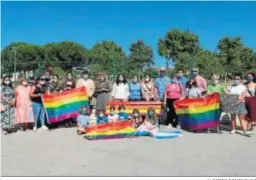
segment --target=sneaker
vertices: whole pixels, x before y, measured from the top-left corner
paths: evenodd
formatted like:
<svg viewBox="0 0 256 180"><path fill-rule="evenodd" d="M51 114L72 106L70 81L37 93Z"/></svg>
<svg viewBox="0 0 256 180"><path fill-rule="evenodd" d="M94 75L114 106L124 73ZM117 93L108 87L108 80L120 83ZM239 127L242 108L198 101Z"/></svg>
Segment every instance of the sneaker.
<svg viewBox="0 0 256 180"><path fill-rule="evenodd" d="M231 130L230 134L235 134L236 132L236 130Z"/></svg>
<svg viewBox="0 0 256 180"><path fill-rule="evenodd" d="M244 135L246 136L250 136L253 135L253 132L244 131Z"/></svg>
<svg viewBox="0 0 256 180"><path fill-rule="evenodd" d="M41 129L44 130L48 130L48 127L44 126L42 126Z"/></svg>
<svg viewBox="0 0 256 180"><path fill-rule="evenodd" d="M172 128L174 127L170 124L166 127L168 128Z"/></svg>
<svg viewBox="0 0 256 180"><path fill-rule="evenodd" d="M181 128L179 124L178 126L177 124L176 129L180 130Z"/></svg>
<svg viewBox="0 0 256 180"><path fill-rule="evenodd" d="M219 134L223 134L224 133L220 130L217 130L218 135Z"/></svg>
<svg viewBox="0 0 256 180"><path fill-rule="evenodd" d="M37 129L36 127L33 127L33 130L34 132L38 130Z"/></svg>

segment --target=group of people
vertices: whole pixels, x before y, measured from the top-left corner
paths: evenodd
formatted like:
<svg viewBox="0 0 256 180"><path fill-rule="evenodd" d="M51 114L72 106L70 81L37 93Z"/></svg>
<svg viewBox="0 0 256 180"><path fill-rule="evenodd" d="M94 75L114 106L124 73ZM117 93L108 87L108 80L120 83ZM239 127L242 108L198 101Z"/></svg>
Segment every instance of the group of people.
<svg viewBox="0 0 256 180"><path fill-rule="evenodd" d="M194 67L191 71L191 78L189 79L185 76L185 72L179 69L178 73L170 77L166 74L166 70L162 67L159 72L159 76L154 81L149 74L146 74L141 82L138 76L133 77L129 83L123 74L119 74L113 85L108 81L106 74L100 73L96 82L91 79L88 71L84 71L81 78L76 80L71 72L68 72L63 82L58 75L51 74L47 71L41 76L35 77L33 71L29 71L28 78L21 78L19 86L13 87L10 76L4 75L1 79L1 124L2 130L6 133L10 133L17 124L24 130L28 130L28 124L33 123L33 130L37 131L39 121L41 125L41 129L47 130L45 112L41 95L44 93L57 93L75 88L86 87L88 97L90 102L95 98L96 102L95 107L97 111L97 124L109 122L115 122L119 120L124 120L133 119L135 126L145 121L152 123L154 126L158 122L154 107L150 108L145 118L142 118L138 109L134 109L131 116L125 113L125 106L119 106L119 114L115 114L115 107L111 107L109 116L105 114L106 108L106 104L109 100L122 102L131 101L162 101L167 113L165 124L179 129L179 122L174 107L174 102L184 98L199 98L216 92L220 94L229 94L235 97L232 102L223 102L226 108L223 112L231 114L231 132L233 135L236 131L236 116L240 119L242 129L246 134L251 130L256 119L255 115L256 107L256 98L252 98L247 102L246 97L256 97L256 90L255 75L251 73L246 74L246 82L244 83L241 75L234 75L232 83L227 89L219 83L219 78L217 74L213 74L210 84L206 79L199 75L199 69ZM89 116L92 107L81 107L80 114L77 119L78 130L81 134L84 128L89 126ZM251 106L246 106L248 102Z"/></svg>

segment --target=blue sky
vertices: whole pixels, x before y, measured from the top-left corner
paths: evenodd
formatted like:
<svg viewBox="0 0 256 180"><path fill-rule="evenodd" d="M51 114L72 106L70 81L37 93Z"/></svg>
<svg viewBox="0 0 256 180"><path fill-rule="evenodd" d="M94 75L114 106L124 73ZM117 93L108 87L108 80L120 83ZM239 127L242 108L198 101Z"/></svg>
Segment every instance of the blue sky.
<svg viewBox="0 0 256 180"><path fill-rule="evenodd" d="M199 36L202 47L209 50L215 50L218 40L224 36L233 36L240 35L246 45L256 50L256 23L255 19L256 15L256 2L78 2L46 2L2 2L2 37L1 46L2 48L12 42L17 41L23 41L40 45L50 42L57 41L72 40L80 43L90 49L94 44L103 40L113 40L123 47L126 53L128 53L130 44L140 38L153 47L156 66L164 65L165 60L158 56L157 51L157 40L165 35L166 32L172 28L178 28L182 30L188 29Z"/></svg>

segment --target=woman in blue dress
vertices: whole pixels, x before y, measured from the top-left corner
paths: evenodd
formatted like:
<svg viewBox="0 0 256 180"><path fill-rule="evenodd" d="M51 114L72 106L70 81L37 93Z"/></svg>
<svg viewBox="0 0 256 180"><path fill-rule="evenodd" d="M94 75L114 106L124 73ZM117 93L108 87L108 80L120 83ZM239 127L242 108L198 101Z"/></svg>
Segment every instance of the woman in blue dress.
<svg viewBox="0 0 256 180"><path fill-rule="evenodd" d="M130 84L129 82L129 89L130 95L129 100L132 101L140 101L141 99L141 86L140 84L137 76L135 76L134 75L133 80Z"/></svg>

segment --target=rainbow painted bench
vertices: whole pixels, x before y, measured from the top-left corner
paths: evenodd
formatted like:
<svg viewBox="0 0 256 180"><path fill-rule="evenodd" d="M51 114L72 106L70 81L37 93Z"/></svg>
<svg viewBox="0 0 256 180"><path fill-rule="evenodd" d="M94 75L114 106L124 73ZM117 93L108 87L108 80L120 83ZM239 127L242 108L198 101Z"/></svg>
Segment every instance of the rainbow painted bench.
<svg viewBox="0 0 256 180"><path fill-rule="evenodd" d="M108 101L106 105L106 114L109 114L110 112L110 107L113 106L115 107L116 111L117 114L118 112L118 108L120 105L124 105L126 109L125 112L131 115L134 109L138 109L139 110L141 115L145 115L147 112L148 108L152 107L154 108L156 113L159 115L162 113L163 107L163 103L160 101L130 101L122 102Z"/></svg>

